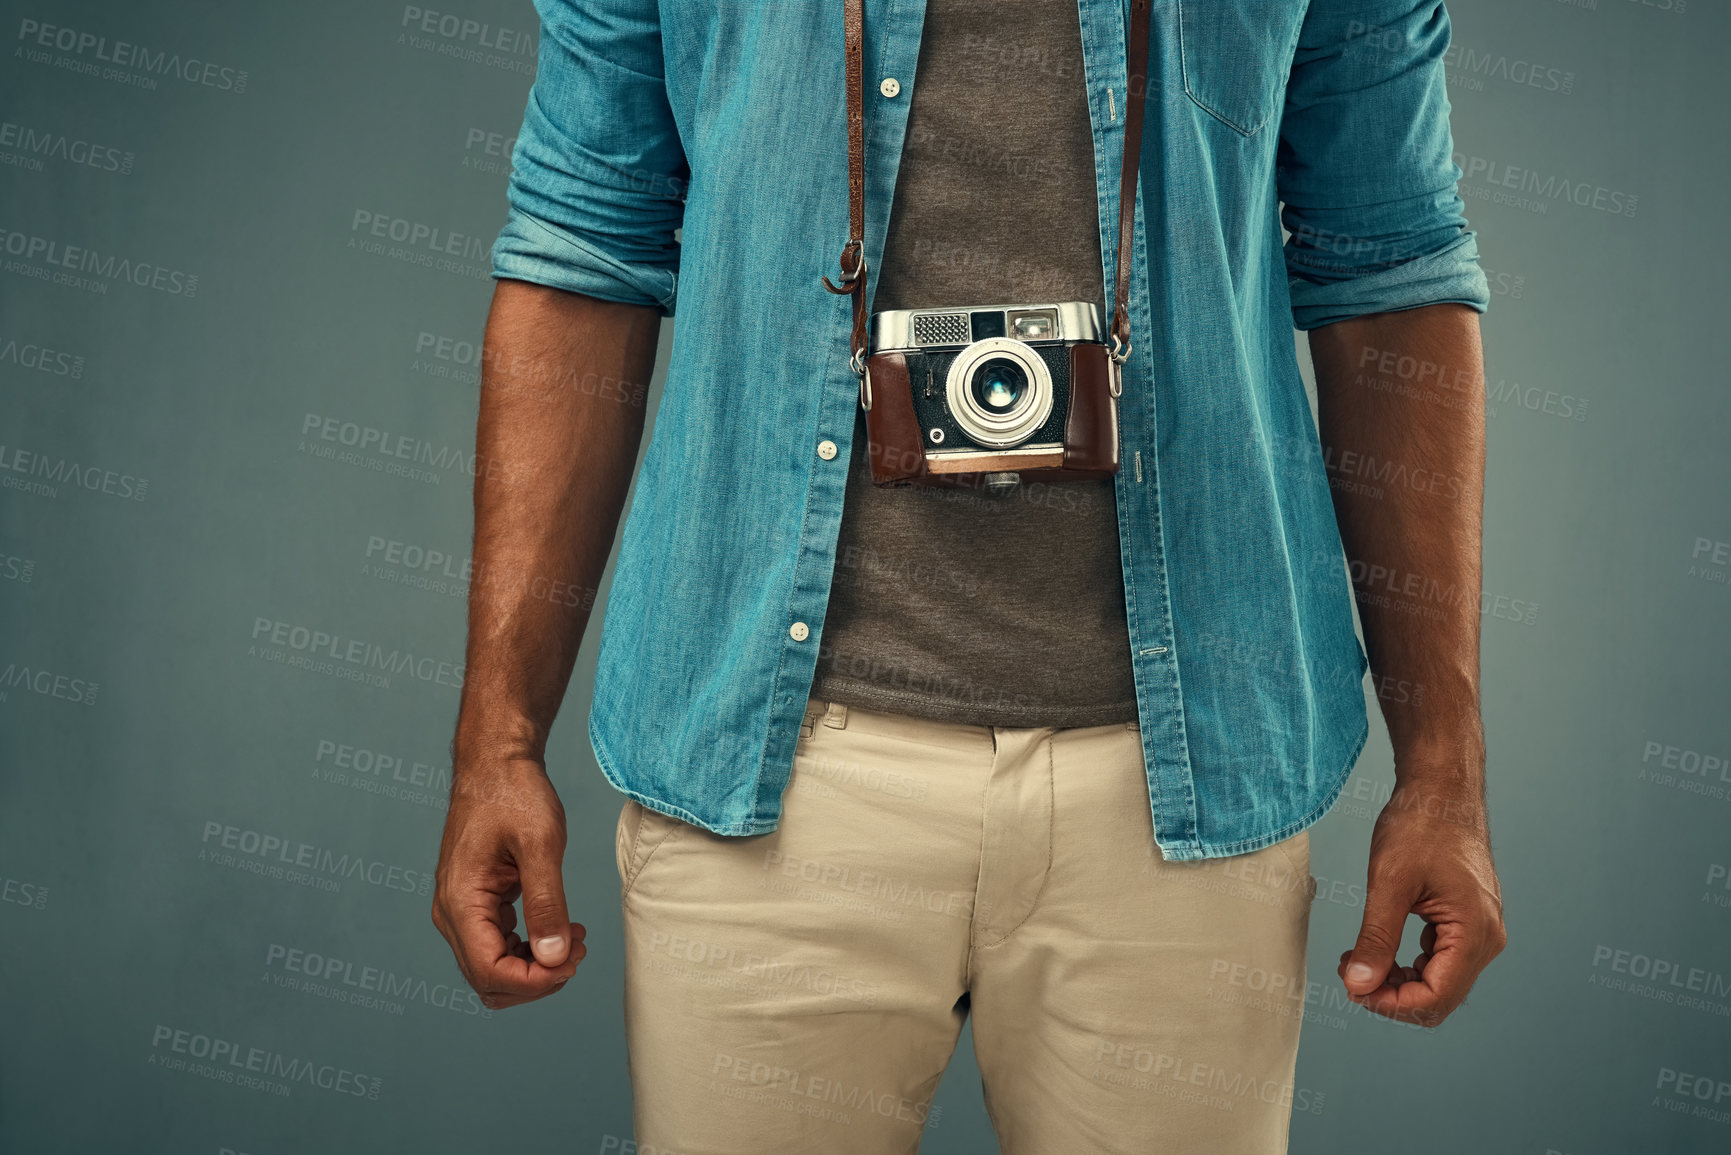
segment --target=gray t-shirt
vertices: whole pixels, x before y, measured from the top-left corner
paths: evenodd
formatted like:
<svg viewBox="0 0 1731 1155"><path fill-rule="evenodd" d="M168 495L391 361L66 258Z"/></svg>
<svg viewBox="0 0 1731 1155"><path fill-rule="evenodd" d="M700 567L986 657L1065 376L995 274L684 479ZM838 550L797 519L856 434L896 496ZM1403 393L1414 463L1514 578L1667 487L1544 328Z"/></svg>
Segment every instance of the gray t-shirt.
<svg viewBox="0 0 1731 1155"><path fill-rule="evenodd" d="M981 725L1074 727L1129 721L1137 717L1124 599L1113 482L1019 484L1009 489L879 488L870 483L863 416L858 410L834 575L813 696L910 715ZM1077 5L1063 0L929 0L874 310L1020 301L1088 300L1105 309L1095 176Z"/></svg>

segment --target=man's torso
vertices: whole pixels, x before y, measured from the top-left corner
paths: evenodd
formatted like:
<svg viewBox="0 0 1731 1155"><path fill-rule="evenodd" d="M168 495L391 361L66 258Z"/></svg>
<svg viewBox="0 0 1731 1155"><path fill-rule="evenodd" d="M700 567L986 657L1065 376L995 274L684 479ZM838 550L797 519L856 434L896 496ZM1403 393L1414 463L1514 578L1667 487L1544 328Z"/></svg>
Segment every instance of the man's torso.
<svg viewBox="0 0 1731 1155"><path fill-rule="evenodd" d="M870 481L863 424L858 417L814 696L947 721L1000 726L1089 726L1137 718L1112 481L965 488L877 488ZM1103 282L1093 152L1077 8L1044 0L928 0L916 77L873 310L1079 300L1103 306Z"/></svg>

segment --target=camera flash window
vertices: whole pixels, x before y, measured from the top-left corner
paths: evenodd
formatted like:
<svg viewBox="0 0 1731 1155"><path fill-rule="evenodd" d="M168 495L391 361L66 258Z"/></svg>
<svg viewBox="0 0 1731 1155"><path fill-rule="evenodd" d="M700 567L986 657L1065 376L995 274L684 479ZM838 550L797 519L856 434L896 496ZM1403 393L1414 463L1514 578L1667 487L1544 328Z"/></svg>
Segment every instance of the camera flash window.
<svg viewBox="0 0 1731 1155"><path fill-rule="evenodd" d="M1027 341L1052 339L1056 334L1056 313L1052 310L1034 310L1010 314L1011 335L1018 339Z"/></svg>

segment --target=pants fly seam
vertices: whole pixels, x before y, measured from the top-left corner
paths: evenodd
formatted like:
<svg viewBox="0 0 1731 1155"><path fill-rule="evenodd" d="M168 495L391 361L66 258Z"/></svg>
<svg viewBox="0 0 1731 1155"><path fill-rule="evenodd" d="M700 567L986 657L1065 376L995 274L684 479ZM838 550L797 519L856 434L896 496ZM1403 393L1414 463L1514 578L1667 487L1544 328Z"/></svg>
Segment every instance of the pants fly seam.
<svg viewBox="0 0 1731 1155"><path fill-rule="evenodd" d="M990 792L993 775L997 767L998 745L996 727L988 727L992 743L992 754L980 797L980 844L977 856L973 900L970 905L968 947L964 965L965 989L971 989L973 974L973 961L979 934L981 929L979 909L987 850Z"/></svg>
<svg viewBox="0 0 1731 1155"><path fill-rule="evenodd" d="M1006 943L1018 928L1029 919L1037 908L1039 900L1050 878L1054 853L1053 844L1055 821L1055 757L1053 749L1056 730L1043 740L1048 756L1048 786L1047 859L1039 886L1021 918L1001 936L993 942L982 944L982 949L988 949Z"/></svg>

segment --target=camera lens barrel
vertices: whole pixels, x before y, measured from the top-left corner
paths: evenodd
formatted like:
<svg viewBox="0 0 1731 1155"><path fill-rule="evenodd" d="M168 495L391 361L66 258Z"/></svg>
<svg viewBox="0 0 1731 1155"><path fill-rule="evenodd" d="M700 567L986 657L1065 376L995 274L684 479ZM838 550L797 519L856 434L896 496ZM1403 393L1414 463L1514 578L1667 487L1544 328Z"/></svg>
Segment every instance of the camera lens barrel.
<svg viewBox="0 0 1731 1155"><path fill-rule="evenodd" d="M1049 368L1035 350L1024 342L1002 336L976 341L961 350L949 367L946 383L946 397L951 414L967 435L980 444L1001 449L1022 443L1043 426L1053 410L1054 390Z"/></svg>

